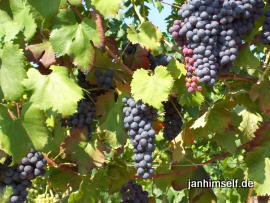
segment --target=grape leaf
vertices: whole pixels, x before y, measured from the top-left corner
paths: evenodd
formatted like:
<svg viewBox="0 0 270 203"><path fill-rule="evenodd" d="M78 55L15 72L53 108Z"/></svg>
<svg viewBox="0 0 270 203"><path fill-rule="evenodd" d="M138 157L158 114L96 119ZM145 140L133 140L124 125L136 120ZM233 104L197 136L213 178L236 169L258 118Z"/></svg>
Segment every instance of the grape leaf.
<svg viewBox="0 0 270 203"><path fill-rule="evenodd" d="M72 5L78 6L79 5L82 3L82 0L69 0L69 3Z"/></svg>
<svg viewBox="0 0 270 203"><path fill-rule="evenodd" d="M25 40L28 41L32 38L36 31L37 26L31 13L30 12L30 7L22 0L11 0L13 1L9 1L9 5L8 6L10 10L10 12L11 13L4 11L9 9L5 8L5 10L0 10L0 19L2 16L4 21L0 22L0 30L2 30L2 34L0 31L0 38L2 36L1 35L5 35L5 41L8 41L14 39L17 34L21 31L22 31L25 37Z"/></svg>
<svg viewBox="0 0 270 203"><path fill-rule="evenodd" d="M29 152L32 146L31 147L31 142L25 130L22 125L21 120L12 120L9 115L6 108L0 105L0 127L1 125L0 132L0 149L12 156L12 159L13 163L17 163L24 156Z"/></svg>
<svg viewBox="0 0 270 203"><path fill-rule="evenodd" d="M68 72L65 67L57 66L50 66L53 71L50 75L41 75L38 70L32 68L28 70L27 74L28 78L23 81L23 83L28 90L32 90L34 92L31 96L30 101L39 106L43 110L47 110L52 109L52 110L62 114L63 116L67 116L72 114L76 111L78 101L83 98L82 93L82 89L73 81L68 77Z"/></svg>
<svg viewBox="0 0 270 203"><path fill-rule="evenodd" d="M246 67L258 67L260 64L259 60L255 57L251 51L249 46L247 46L241 49L240 50L238 55L235 61L234 60L234 64L235 66Z"/></svg>
<svg viewBox="0 0 270 203"><path fill-rule="evenodd" d="M37 26L33 17L31 13L30 12L30 7L22 0L13 0L11 1L10 2L10 7L12 11L13 15L13 19L17 24L17 25L24 34L26 41L28 41L32 38L36 31Z"/></svg>
<svg viewBox="0 0 270 203"><path fill-rule="evenodd" d="M230 127L228 126L233 124L233 122L238 123L240 119L240 118L236 113L228 111L227 108L230 107L231 103L225 100L220 100L219 102L215 103L212 107L193 123L193 125L189 128L194 129L194 134L197 136L206 136L212 133L219 133L225 136L224 133L227 128L228 128Z"/></svg>
<svg viewBox="0 0 270 203"><path fill-rule="evenodd" d="M135 71L133 75L133 79L131 83L131 92L133 96L136 101L141 100L145 103L146 103L156 108L161 108L162 106L162 102L167 101L168 101L168 97L170 93L173 86L174 81L172 77L165 67L161 66L157 66L159 67L156 67L153 75L149 75L149 71L143 69L139 69Z"/></svg>
<svg viewBox="0 0 270 203"><path fill-rule="evenodd" d="M44 147L48 142L48 137L50 134L49 130L47 128L45 123L46 119L44 113L39 109L37 105L31 105L29 102L28 104L24 104L22 111L22 124L31 140L33 145L36 150L42 150Z"/></svg>
<svg viewBox="0 0 270 203"><path fill-rule="evenodd" d="M123 0L115 0L111 1L97 0L87 0L87 3L92 5L103 15L107 17L115 17L118 12L119 8L120 10L121 4L125 1Z"/></svg>
<svg viewBox="0 0 270 203"><path fill-rule="evenodd" d="M188 93L187 89L185 86L185 82L184 77L179 78L181 79L176 80L176 83L175 81L174 86L172 92L176 92L179 95L177 99L178 99L179 104L183 106L197 106L201 105L204 101L204 97L202 93L201 92L197 92L193 93L192 94Z"/></svg>
<svg viewBox="0 0 270 203"><path fill-rule="evenodd" d="M14 45L10 42L5 44L3 49L2 56L2 62L0 72L0 80L1 88L6 99L15 100L19 99L22 94L25 91L21 82L25 77L26 79L26 73L24 69L24 56L22 50L20 50L18 45Z"/></svg>
<svg viewBox="0 0 270 203"><path fill-rule="evenodd" d="M32 61L36 62L36 63L40 61L44 66L45 68L49 68L48 67L56 62L55 54L53 49L49 41L45 41L42 43L38 44L30 45L26 47L26 54L29 60L30 59Z"/></svg>
<svg viewBox="0 0 270 203"><path fill-rule="evenodd" d="M64 24L60 25L52 31L50 37L50 41L54 50L59 57L65 54L68 54L72 56L74 60L73 61L74 65L76 65L81 69L85 71L91 69L94 63L95 51L91 41L99 47L103 45L105 40L104 39L104 32L101 28L96 26L96 21L93 19L83 18L81 24L74 23L69 25ZM96 15L96 19L100 19Z"/></svg>
<svg viewBox="0 0 270 203"><path fill-rule="evenodd" d="M254 134L259 127L260 126L260 122L262 122L262 117L257 113L253 113L248 111L244 109L240 112L237 114L239 115L243 118L241 123L239 127L241 134L240 138L243 144L244 143L250 141L253 137L254 139L255 134Z"/></svg>
<svg viewBox="0 0 270 203"><path fill-rule="evenodd" d="M103 117L101 121L104 121L100 124L100 128L105 134L105 139L109 142L110 146L114 149L118 148L126 142L127 137L126 132L123 126L124 126L123 121L123 115L122 110L123 106L122 101L121 102L123 96L119 96L117 102L115 102L113 98L113 94L111 94L111 99L112 100L107 100L106 104L102 106L106 112L106 114L103 114ZM101 96L98 101L100 101L100 99L105 99L103 98L105 97ZM109 95L110 95L110 94L106 94Z"/></svg>
<svg viewBox="0 0 270 203"><path fill-rule="evenodd" d="M258 195L262 195L262 196L270 193L270 172L269 174L270 166L270 158L269 142L263 146L257 147L255 151L250 152L247 154L246 161L248 169L248 175L249 179L255 181L255 190Z"/></svg>
<svg viewBox="0 0 270 203"><path fill-rule="evenodd" d="M262 111L266 113L270 113L270 105L269 100L270 102L270 96L268 92L270 86L270 82L267 80L263 80L262 82L258 84L254 84L252 88L251 88L249 92L250 98L251 98L253 102L258 101L261 111Z"/></svg>
<svg viewBox="0 0 270 203"><path fill-rule="evenodd" d="M60 0L45 0L47 1L42 0L38 1L34 0L28 0L28 2L31 6L31 10L34 11L36 17L36 19L38 15L41 20L42 23L45 19L48 23L57 13L60 5Z"/></svg>
<svg viewBox="0 0 270 203"><path fill-rule="evenodd" d="M180 79L181 76L185 76L187 72L186 68L185 70L185 65L181 63L175 58L173 58L169 63L167 67L168 67L168 69L171 73L175 80L176 79Z"/></svg>
<svg viewBox="0 0 270 203"><path fill-rule="evenodd" d="M89 172L94 166L94 165L99 166L100 166L104 163L105 157L103 153L104 148L103 144L98 140L90 142L92 143L86 142L85 136L78 130L73 130L73 131L70 136L65 139L64 144L63 142L61 146L64 150L65 148L65 153L71 156L72 160L73 160L78 164L79 170L80 173L85 174Z"/></svg>
<svg viewBox="0 0 270 203"><path fill-rule="evenodd" d="M138 43L142 45L148 49L148 50L152 50L155 53L157 53L159 48L161 39L162 39L162 33L158 30L159 29L150 22L145 22L140 25L138 32L136 30L134 26L135 25L130 25L130 26L127 32L127 38L134 44Z"/></svg>
<svg viewBox="0 0 270 203"><path fill-rule="evenodd" d="M172 161L177 163L181 161L184 157L185 153L185 150L183 144L184 144L182 138L181 134L179 134L170 145L170 151L172 154Z"/></svg>

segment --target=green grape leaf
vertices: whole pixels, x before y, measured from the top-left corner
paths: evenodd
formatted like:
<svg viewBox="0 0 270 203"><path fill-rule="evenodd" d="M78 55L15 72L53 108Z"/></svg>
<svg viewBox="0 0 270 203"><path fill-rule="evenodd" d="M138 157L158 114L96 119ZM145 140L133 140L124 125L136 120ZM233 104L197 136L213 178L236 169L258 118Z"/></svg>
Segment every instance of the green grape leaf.
<svg viewBox="0 0 270 203"><path fill-rule="evenodd" d="M235 66L246 67L258 67L260 64L259 60L255 57L251 51L249 46L247 46L241 49L240 50L238 55L235 61L234 60L234 64Z"/></svg>
<svg viewBox="0 0 270 203"><path fill-rule="evenodd" d="M185 85L185 81L184 77L179 78L181 79L176 80L176 83L175 81L174 86L172 92L174 92L178 94L178 98L177 98L180 105L185 106L200 106L204 101L204 97L202 93L197 91L194 93L188 93L187 89Z"/></svg>
<svg viewBox="0 0 270 203"><path fill-rule="evenodd" d="M263 196L270 193L270 172L269 174L270 166L270 155L269 142L263 146L257 147L255 151L250 152L247 154L246 161L248 169L248 175L249 179L255 182L255 190L257 194Z"/></svg>
<svg viewBox="0 0 270 203"><path fill-rule="evenodd" d="M73 64L78 66L81 70L89 70L93 66L95 57L95 51L93 46L91 42L100 47L104 44L105 40L104 35L104 30L101 29L99 25L98 28L96 22L94 19L83 18L81 24L74 23L74 24L63 25L63 24L53 30L50 36L50 41L53 48L57 55L60 56L67 54L71 55L73 58ZM100 19L95 14L96 20Z"/></svg>
<svg viewBox="0 0 270 203"><path fill-rule="evenodd" d="M38 1L34 0L28 0L28 4L29 3L31 7L31 11L32 9L36 15L36 16L40 16L42 22L45 18L45 20L50 21L57 13L60 6L60 1L62 0L45 0L47 1L42 0Z"/></svg>
<svg viewBox="0 0 270 203"><path fill-rule="evenodd" d="M28 90L32 90L34 92L31 96L30 101L39 106L43 110L47 110L52 109L52 110L62 114L63 116L67 116L72 114L76 111L78 101L83 98L82 94L82 89L73 81L68 77L68 72L65 67L57 66L50 66L53 71L50 75L41 75L38 70L32 68L28 70L27 74L28 78L23 81L23 83Z"/></svg>
<svg viewBox="0 0 270 203"><path fill-rule="evenodd" d="M256 136L254 134L259 127L260 126L260 122L262 122L262 118L260 114L250 112L244 109L242 111L237 114L241 116L242 116L242 122L240 123L239 130L241 131L241 135L240 138L243 144L249 141Z"/></svg>
<svg viewBox="0 0 270 203"><path fill-rule="evenodd" d="M21 120L12 120L10 117L6 108L0 105L0 127L1 125L0 132L0 149L12 156L13 163L18 163L23 156L24 156L30 151L31 147L31 142L25 130L22 125Z"/></svg>
<svg viewBox="0 0 270 203"><path fill-rule="evenodd" d="M30 12L30 7L22 0L14 0L10 1L10 7L12 11L13 15L13 19L15 23L16 22L18 27L22 30L26 39L26 41L28 41L32 38L36 31L37 27L37 26L33 17L31 13Z"/></svg>
<svg viewBox="0 0 270 203"><path fill-rule="evenodd" d="M217 142L217 144L223 148L227 151L231 153L233 153L235 152L237 147L236 144L237 137L234 135L236 134L235 132L230 130L226 130L223 134L218 133L214 136L213 140Z"/></svg>
<svg viewBox="0 0 270 203"><path fill-rule="evenodd" d="M261 111L266 112L264 113L269 113L270 111L270 106L269 99L270 101L270 96L268 92L270 86L270 82L267 80L265 80L258 84L254 84L252 88L250 89L249 94L249 95L253 102L258 101Z"/></svg>
<svg viewBox="0 0 270 203"><path fill-rule="evenodd" d="M101 117L101 122L100 129L104 132L106 141L110 144L110 146L114 149L118 148L126 142L127 137L123 122L123 115L122 111L123 105L122 101L123 96L119 96L117 102L114 101L114 94L112 93L108 93L104 96L100 96L97 101L103 101L107 102L100 108L99 107L101 106L97 106L97 112L99 112L99 109L102 109L103 113L105 111L102 118ZM97 102L98 105L102 104L102 102Z"/></svg>
<svg viewBox="0 0 270 203"><path fill-rule="evenodd" d="M136 30L134 26L135 25L130 25L130 26L127 32L127 36L130 41L134 44L138 43L144 46L146 49L151 50L155 53L157 53L160 45L160 42L162 38L162 33L158 30L159 29L150 22L145 22L140 25L138 32Z"/></svg>
<svg viewBox="0 0 270 203"><path fill-rule="evenodd" d="M0 10L0 17L4 18L0 20L0 37L5 35L5 37L4 41L8 41L14 39L17 34L21 31L22 31L25 37L25 40L28 41L32 38L36 31L37 26L33 17L31 13L30 12L30 7L22 0L11 0L7 6L9 8L5 8L5 10ZM8 11L10 12L5 12Z"/></svg>
<svg viewBox="0 0 270 203"><path fill-rule="evenodd" d="M49 175L48 180L53 188L60 192L63 192L63 194L66 190L66 186L69 185L72 187L77 188L79 187L81 180L81 176L77 176L72 173L68 172L66 172L57 168L55 168L51 167L49 172L48 175Z"/></svg>
<svg viewBox="0 0 270 203"><path fill-rule="evenodd" d="M26 79L26 73L24 69L24 58L23 51L19 49L19 45L14 45L11 43L6 43L4 46L2 54L2 62L0 72L0 80L1 88L5 98L12 100L16 100L20 98L20 97L24 91L24 90L23 86L21 82L25 77Z"/></svg>
<svg viewBox="0 0 270 203"><path fill-rule="evenodd" d="M193 133L197 136L207 136L208 134L215 133L219 133L225 136L224 133L227 128L229 128L229 125L233 125L234 122L239 123L240 122L240 118L236 113L228 111L227 108L230 108L231 103L226 101L220 100L219 102L215 103L212 107L193 123L193 124L190 128L194 130L195 131Z"/></svg>
<svg viewBox="0 0 270 203"><path fill-rule="evenodd" d="M50 134L49 130L47 129L45 121L46 121L45 114L41 111L37 105L32 105L29 103L25 104L24 105L22 111L22 124L26 131L29 137L32 142L35 149L38 150L42 150L44 147L48 142L48 138Z"/></svg>
<svg viewBox="0 0 270 203"><path fill-rule="evenodd" d="M173 58L168 65L168 69L171 73L175 80L176 79L180 79L181 76L185 76L187 72L186 68L185 70L185 65L181 63L175 58Z"/></svg>
<svg viewBox="0 0 270 203"><path fill-rule="evenodd" d="M101 141L95 140L90 143L86 141L87 139L83 133L78 129L73 129L71 133L71 136L67 137L61 146L65 151L65 153L71 156L72 160L73 160L78 164L79 170L80 173L85 174L87 173L95 166L101 167L105 160L105 156L104 155L103 150L105 150L104 146Z"/></svg>
<svg viewBox="0 0 270 203"><path fill-rule="evenodd" d="M168 97L171 92L173 86L173 82L174 82L173 78L170 74L166 69L166 67L161 66L157 66L159 67L156 67L153 75L149 75L150 71L143 69L139 69L134 72L133 77L131 84L131 92L133 96L136 101L141 100L145 103L146 103L156 108L158 108L162 107L162 102L167 101L168 101Z"/></svg>
<svg viewBox="0 0 270 203"><path fill-rule="evenodd" d="M72 5L78 6L79 5L82 3L82 0L69 0L69 3Z"/></svg>
<svg viewBox="0 0 270 203"><path fill-rule="evenodd" d="M125 1L123 0L115 0L111 1L97 0L87 0L87 3L92 5L103 15L107 17L115 17L118 12L119 8L120 10L121 4Z"/></svg>

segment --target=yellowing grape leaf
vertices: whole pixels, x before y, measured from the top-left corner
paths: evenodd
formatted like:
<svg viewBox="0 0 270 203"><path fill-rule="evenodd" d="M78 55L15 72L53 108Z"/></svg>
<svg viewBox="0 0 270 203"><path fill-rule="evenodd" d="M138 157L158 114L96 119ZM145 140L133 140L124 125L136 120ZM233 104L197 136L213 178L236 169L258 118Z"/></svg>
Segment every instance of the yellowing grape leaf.
<svg viewBox="0 0 270 203"><path fill-rule="evenodd" d="M175 58L174 58L169 62L168 66L168 70L171 72L172 76L176 79L180 79L181 76L185 76L187 72L186 68L185 70L185 65L181 63Z"/></svg>
<svg viewBox="0 0 270 203"><path fill-rule="evenodd" d="M131 92L133 96L136 101L141 100L145 103L146 103L156 108L158 108L162 107L162 102L167 101L168 101L168 97L172 89L174 80L170 74L166 69L167 68L163 66L159 66L157 67L156 67L153 75L149 75L150 71L143 69L139 69L134 72L133 77L131 84Z"/></svg>
<svg viewBox="0 0 270 203"><path fill-rule="evenodd" d="M101 14L107 17L113 17L117 15L119 8L120 10L121 4L125 1L123 0L109 0L111 1L105 0L87 0L88 4L90 4L94 6Z"/></svg>
<svg viewBox="0 0 270 203"><path fill-rule="evenodd" d="M151 50L155 53L157 53L160 46L160 42L162 38L162 33L158 30L159 29L150 22L145 22L140 25L138 32L135 28L134 25L130 25L130 27L128 31L127 32L127 36L130 41L134 44L138 43L145 47L146 49Z"/></svg>

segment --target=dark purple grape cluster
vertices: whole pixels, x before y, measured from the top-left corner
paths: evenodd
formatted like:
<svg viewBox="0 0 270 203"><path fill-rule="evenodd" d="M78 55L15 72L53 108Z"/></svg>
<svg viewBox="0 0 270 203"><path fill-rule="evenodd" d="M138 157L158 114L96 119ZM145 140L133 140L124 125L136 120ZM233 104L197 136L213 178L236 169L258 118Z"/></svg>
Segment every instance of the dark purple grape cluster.
<svg viewBox="0 0 270 203"><path fill-rule="evenodd" d="M91 133L91 126L94 121L94 119L93 121L96 111L96 110L95 106L91 100L87 99L83 99L78 102L78 106L76 112L68 118L67 119L63 119L63 123L62 121L63 126L68 126L72 128L77 128L86 129L89 136Z"/></svg>
<svg viewBox="0 0 270 203"><path fill-rule="evenodd" d="M21 164L18 165L18 169L17 170L19 173L19 177L24 180L31 180L38 176L45 174L44 166L45 167L47 163L47 162L42 153L33 150L29 153L28 153L26 157L25 157L21 160Z"/></svg>
<svg viewBox="0 0 270 203"><path fill-rule="evenodd" d="M111 69L107 69L105 73L103 75L102 71L98 70L95 71L94 74L97 78L97 85L102 88L106 91L110 89L113 85L113 71Z"/></svg>
<svg viewBox="0 0 270 203"><path fill-rule="evenodd" d="M67 118L64 118L61 120L64 127L68 126L72 128L77 128L86 129L88 133L88 138L91 139L91 134L92 130L91 126L94 122L94 118L96 111L95 105L94 103L96 99L97 96L104 93L104 91L102 90L98 90L96 91L91 91L89 96L85 92L84 95L84 99L80 100L77 107L76 113ZM97 86L91 84L86 80L86 76L83 72L79 70L77 78L78 80L78 85L83 88L86 89L96 88Z"/></svg>
<svg viewBox="0 0 270 203"><path fill-rule="evenodd" d="M270 12L268 11L269 12L265 12L265 17L267 18L265 18L263 27L261 39L262 43L267 44L269 45L270 43Z"/></svg>
<svg viewBox="0 0 270 203"><path fill-rule="evenodd" d="M153 56L149 51L148 59L149 57L150 62L151 66L150 64L150 69L153 70L158 66L167 66L169 63L173 58L172 56L168 56L163 54L157 56Z"/></svg>
<svg viewBox="0 0 270 203"><path fill-rule="evenodd" d="M182 119L179 115L179 114L181 111L181 107L175 98L174 98L167 102L166 102L163 104L165 112L165 117L164 124L165 126L164 131L164 135L163 133L164 138L170 141L174 139L180 132L182 128L183 123ZM173 105L174 103L175 105L175 106ZM175 109L176 107L177 109L177 110ZM177 111L178 109L178 113Z"/></svg>
<svg viewBox="0 0 270 203"><path fill-rule="evenodd" d="M122 196L122 203L148 203L149 199L148 198L148 193L147 191L143 191L142 186L135 183L131 181L129 181L126 185L121 188L120 192Z"/></svg>
<svg viewBox="0 0 270 203"><path fill-rule="evenodd" d="M4 189L7 186L11 186L13 190L13 192L10 198L9 203L24 203L28 194L27 189L29 186L30 188L32 184L31 180L32 180L38 176L44 175L45 173L45 169L44 169L47 163L47 162L42 153L32 150L31 152L27 154L27 156L22 159L20 164L9 167L8 164L0 165L0 191Z"/></svg>
<svg viewBox="0 0 270 203"><path fill-rule="evenodd" d="M177 43L184 48L183 50L186 62L189 62L187 69L190 79L193 75L199 77L199 81L208 85L214 85L219 75L229 70L238 54L239 46L242 42L243 39L253 27L255 19L262 15L264 4L263 0L244 0L240 1L224 0L189 0L188 3L183 5L179 11L179 15L183 20L176 20L173 25L169 30ZM186 56L191 50L194 63L190 63L190 56L186 57Z"/></svg>
<svg viewBox="0 0 270 203"><path fill-rule="evenodd" d="M124 126L128 132L128 136L130 137L130 141L134 148L133 151L136 154L132 157L135 162L135 167L137 170L137 174L144 178L148 178L154 173L154 169L152 167L153 157L152 159L152 154L155 149L154 141L155 143L155 135L156 133L152 125L153 120L157 120L157 110L147 105L142 103L141 101L135 102L133 98L128 98L126 97L122 100L125 105L123 109L124 117Z"/></svg>

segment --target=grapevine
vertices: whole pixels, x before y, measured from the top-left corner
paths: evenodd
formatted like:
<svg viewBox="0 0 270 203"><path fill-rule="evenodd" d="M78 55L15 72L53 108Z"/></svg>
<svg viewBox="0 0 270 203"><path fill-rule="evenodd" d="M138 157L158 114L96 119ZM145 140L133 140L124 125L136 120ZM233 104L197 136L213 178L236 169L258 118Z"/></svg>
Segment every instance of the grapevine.
<svg viewBox="0 0 270 203"><path fill-rule="evenodd" d="M0 0L0 202L20 203L51 202L87 203L93 202L250 202L269 200L270 122L269 118L270 108L269 97L270 77L270 2L265 0L195 0L178 1L88 0L81 1L71 0ZM195 186L191 184L210 181L229 183L235 179L240 183L253 183L247 186L209 187Z"/></svg>

